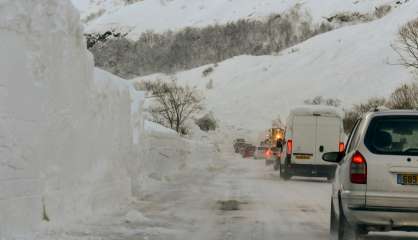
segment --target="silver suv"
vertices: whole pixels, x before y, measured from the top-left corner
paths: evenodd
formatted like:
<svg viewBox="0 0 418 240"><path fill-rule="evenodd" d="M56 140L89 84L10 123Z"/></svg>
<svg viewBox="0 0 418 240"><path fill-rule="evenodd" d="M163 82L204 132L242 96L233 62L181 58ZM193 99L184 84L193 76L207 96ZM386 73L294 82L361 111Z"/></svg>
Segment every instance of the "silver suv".
<svg viewBox="0 0 418 240"><path fill-rule="evenodd" d="M331 201L331 223L330 227L331 239L357 239L371 231L418 231L418 111L385 111L383 112L372 112L367 114L360 120L356 124L348 139L345 152L331 152L323 155L323 160L338 163Z"/></svg>

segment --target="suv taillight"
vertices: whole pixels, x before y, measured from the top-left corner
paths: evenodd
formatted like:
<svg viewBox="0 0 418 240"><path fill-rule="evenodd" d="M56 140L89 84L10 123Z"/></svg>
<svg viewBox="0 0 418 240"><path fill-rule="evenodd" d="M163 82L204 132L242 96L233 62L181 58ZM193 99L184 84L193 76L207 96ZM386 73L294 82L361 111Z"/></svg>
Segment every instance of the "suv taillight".
<svg viewBox="0 0 418 240"><path fill-rule="evenodd" d="M293 142L290 138L287 142L287 155L291 155L292 154L293 146Z"/></svg>
<svg viewBox="0 0 418 240"><path fill-rule="evenodd" d="M355 184L367 184L367 166L366 159L358 152L356 152L353 156L351 160L350 174L351 182Z"/></svg>

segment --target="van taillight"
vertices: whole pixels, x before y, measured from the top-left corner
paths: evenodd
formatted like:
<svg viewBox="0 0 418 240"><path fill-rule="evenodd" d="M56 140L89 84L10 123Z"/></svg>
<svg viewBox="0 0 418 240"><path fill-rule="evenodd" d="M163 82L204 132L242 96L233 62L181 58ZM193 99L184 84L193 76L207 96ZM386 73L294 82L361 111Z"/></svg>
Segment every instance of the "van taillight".
<svg viewBox="0 0 418 240"><path fill-rule="evenodd" d="M293 146L293 142L290 138L287 142L287 155L291 155L292 154Z"/></svg>
<svg viewBox="0 0 418 240"><path fill-rule="evenodd" d="M367 166L366 159L358 152L356 152L353 156L351 160L350 174L351 182L355 184L367 184Z"/></svg>
<svg viewBox="0 0 418 240"><path fill-rule="evenodd" d="M345 147L344 143L339 143L339 152L341 153L345 151Z"/></svg>

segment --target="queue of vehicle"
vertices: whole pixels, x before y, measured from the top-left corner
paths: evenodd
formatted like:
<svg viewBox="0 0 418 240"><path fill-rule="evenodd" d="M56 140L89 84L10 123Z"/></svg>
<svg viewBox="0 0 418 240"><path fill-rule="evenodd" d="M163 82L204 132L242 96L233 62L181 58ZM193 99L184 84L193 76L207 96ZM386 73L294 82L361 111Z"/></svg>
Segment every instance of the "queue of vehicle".
<svg viewBox="0 0 418 240"><path fill-rule="evenodd" d="M274 169L279 170L281 179L288 180L295 176L312 177L324 177L330 180L334 179L332 187L330 222L330 235L332 240L357 240L372 231L418 231L418 111L382 111L377 110L367 113L357 122L344 144L343 117L341 111L332 107L320 107L310 106L292 109L287 120L283 139L275 142L276 146L252 146L254 159L265 159L267 165L274 163Z"/></svg>

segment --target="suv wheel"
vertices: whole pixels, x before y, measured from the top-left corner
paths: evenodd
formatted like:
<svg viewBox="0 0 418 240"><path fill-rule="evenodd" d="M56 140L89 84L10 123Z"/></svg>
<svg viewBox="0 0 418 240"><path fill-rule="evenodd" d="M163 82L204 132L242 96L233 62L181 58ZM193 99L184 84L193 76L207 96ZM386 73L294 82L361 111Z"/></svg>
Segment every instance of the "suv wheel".
<svg viewBox="0 0 418 240"><path fill-rule="evenodd" d="M339 240L339 220L336 215L333 205L333 200L331 200L331 209L330 226L330 240Z"/></svg>
<svg viewBox="0 0 418 240"><path fill-rule="evenodd" d="M359 227L351 225L344 216L342 211L340 207L340 215L338 218L334 210L332 200L331 203L331 211L330 232L330 239L333 240L360 240L362 235L368 233L365 231L359 231L361 230Z"/></svg>

